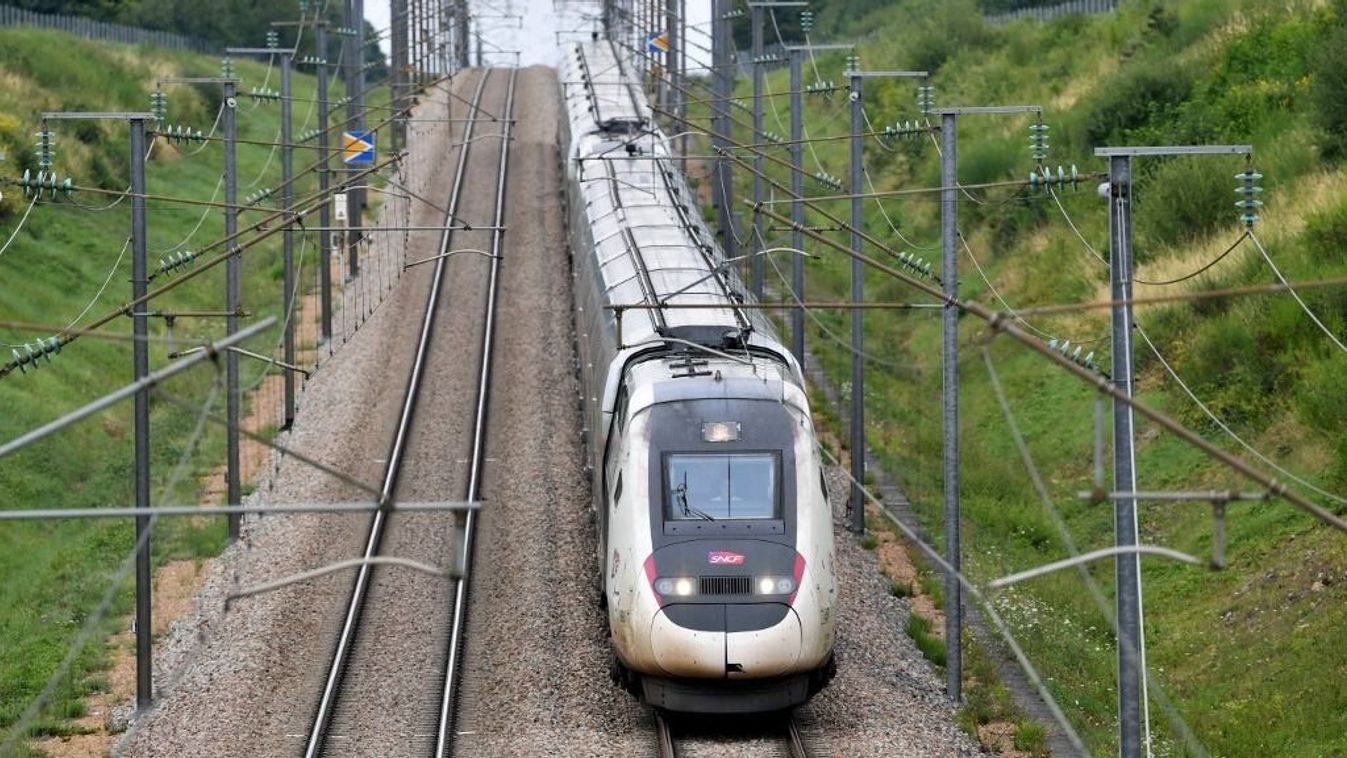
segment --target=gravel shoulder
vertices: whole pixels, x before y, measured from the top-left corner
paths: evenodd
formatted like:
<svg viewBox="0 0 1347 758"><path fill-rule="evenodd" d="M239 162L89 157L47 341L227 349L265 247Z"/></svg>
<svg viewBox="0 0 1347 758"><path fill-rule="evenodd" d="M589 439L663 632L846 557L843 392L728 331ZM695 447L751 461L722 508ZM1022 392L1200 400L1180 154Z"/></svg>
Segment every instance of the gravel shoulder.
<svg viewBox="0 0 1347 758"><path fill-rule="evenodd" d="M606 622L595 601L595 538L585 477L573 345L571 279L565 239L556 127L560 113L555 72L533 67L521 72L516 99L530 114L517 124L507 204L509 223L502 266L501 313L498 327L483 508L480 514L455 753L463 756L628 755L648 752L650 728L645 710L609 682Z"/></svg>
<svg viewBox="0 0 1347 758"><path fill-rule="evenodd" d="M609 682L607 622L596 601L594 531L585 476L574 364L571 287L556 139L558 87L554 71L533 67L519 73L515 129L489 419L487 465L472 592L456 753L465 756L626 756L653 752L653 724L648 710ZM294 755L303 739L352 577L345 572L223 607L226 592L358 554L365 534L365 516L271 517L247 522L245 537L214 563L195 612L178 624L160 656L160 705L140 719L121 746L127 755ZM905 633L907 602L889 594L871 553L839 527L839 671L833 684L800 711L810 742L833 756L973 755L979 751L955 725L938 676ZM286 442L369 483L380 480L432 267L410 269L385 304L307 386L301 413ZM410 462L399 495L411 499L461 498L467 448L460 446L450 407L467 391L455 364L473 365L474 353L438 357L426 380L433 389L414 426L425 451ZM405 630L385 643L408 646L404 663L369 680L382 717L389 709L415 707L399 678L424 658L424 618L447 597L447 588L389 571L388 583L412 582L415 600L381 622ZM358 493L288 459L270 486L254 497L263 503L357 500ZM447 197L452 153L446 130L435 126L418 134L419 190L429 197ZM764 739L703 735L698 755L760 755ZM452 299L485 296L475 279L478 256L457 256ZM437 525L398 548L413 557L445 563L447 546L428 536ZM411 742L361 742L353 752L369 755L412 755ZM421 108L444 112L444 95L423 98ZM433 212L418 204L414 223L439 223ZM471 97L471 75L454 82L456 93ZM414 257L433 254L433 241L418 240ZM451 318L439 331L472 330ZM416 731L414 722L393 726L403 737ZM495 178L473 186L492 189Z"/></svg>
<svg viewBox="0 0 1347 758"><path fill-rule="evenodd" d="M296 735L305 732L322 672L316 663L329 653L341 613L335 612L350 587L351 573L340 572L225 606L225 597L233 588L251 586L359 554L368 521L364 515L302 515L246 519L241 538L213 563L193 611L175 624L156 659L156 707L136 720L115 753L138 756L294 754ZM379 483L413 346L407 335L419 320L429 282L429 268L420 266L407 271L387 300L306 385L294 429L278 441L368 483ZM287 459L248 502L252 504L367 501L371 498L293 459ZM449 142L442 126L413 128L414 155L449 155ZM421 195L448 195L448 180L443 173L412 163L408 180ZM413 223L440 223L434 211L419 203L413 206ZM421 235L411 240L411 255L430 254L436 242ZM443 108L445 94L434 91L423 98L421 109Z"/></svg>
<svg viewBox="0 0 1347 758"><path fill-rule="evenodd" d="M374 568L359 630L342 681L341 697L328 732L324 756L392 756L429 755L434 747L455 582L444 576L432 576L398 567ZM415 410L395 491L397 501L461 500L466 496L490 264L486 257L454 256L447 260ZM457 542L456 517L450 513L393 514L388 519L379 554L443 567L452 563ZM471 138L462 194L454 215L471 226L493 226L500 147L502 125L479 121ZM507 70L490 71L480 106L487 113L504 113ZM490 249L491 232L454 232L449 241L450 249ZM419 320L399 338L416 341ZM457 161L456 152L441 170L452 175Z"/></svg>

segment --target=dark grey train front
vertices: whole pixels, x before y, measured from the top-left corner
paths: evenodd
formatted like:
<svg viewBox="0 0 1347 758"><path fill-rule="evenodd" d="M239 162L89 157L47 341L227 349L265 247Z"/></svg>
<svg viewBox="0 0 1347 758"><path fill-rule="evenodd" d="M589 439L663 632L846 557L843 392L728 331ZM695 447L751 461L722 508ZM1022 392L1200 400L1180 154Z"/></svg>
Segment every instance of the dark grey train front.
<svg viewBox="0 0 1347 758"><path fill-rule="evenodd" d="M569 130L565 137L581 380L607 609L617 678L652 705L685 712L740 712L778 710L802 703L827 683L833 670L836 595L832 526L815 435L799 367L758 312L738 307L745 296L705 226L662 134L641 116L645 99L627 81L609 43L600 41L576 46L562 72Z"/></svg>

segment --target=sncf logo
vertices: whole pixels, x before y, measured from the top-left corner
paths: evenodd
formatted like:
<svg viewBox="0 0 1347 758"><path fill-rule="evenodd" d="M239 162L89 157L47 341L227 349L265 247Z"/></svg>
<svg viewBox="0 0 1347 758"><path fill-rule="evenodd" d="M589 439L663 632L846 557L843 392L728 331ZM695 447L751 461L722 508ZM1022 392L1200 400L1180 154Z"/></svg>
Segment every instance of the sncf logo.
<svg viewBox="0 0 1347 758"><path fill-rule="evenodd" d="M708 552L708 563L714 565L742 565L745 561L745 556L731 551L718 550Z"/></svg>

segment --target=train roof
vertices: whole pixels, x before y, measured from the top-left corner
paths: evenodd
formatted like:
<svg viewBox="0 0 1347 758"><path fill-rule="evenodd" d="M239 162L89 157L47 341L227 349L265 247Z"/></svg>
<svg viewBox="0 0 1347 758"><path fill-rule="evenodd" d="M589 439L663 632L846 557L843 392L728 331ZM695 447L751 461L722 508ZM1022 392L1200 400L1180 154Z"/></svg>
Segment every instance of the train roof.
<svg viewBox="0 0 1347 758"><path fill-rule="evenodd" d="M660 344L676 349L679 341L730 351L756 348L799 371L798 367L761 311L738 307L752 299L701 217L698 205L673 157L666 137L655 122L628 118L647 111L645 94L625 75L609 41L578 43L567 57L563 77L571 139L569 175L576 188L594 250L576 252L595 256L603 304L626 307L619 314L617 351L632 348L630 355Z"/></svg>
<svg viewBox="0 0 1347 758"><path fill-rule="evenodd" d="M566 57L562 72L567 110L570 117L572 134L579 134L594 130L637 132L649 119L649 108L639 89L628 86L621 60L608 39L575 44Z"/></svg>
<svg viewBox="0 0 1347 758"><path fill-rule="evenodd" d="M624 342L629 344L658 336L673 336L703 343L720 344L725 331L762 331L737 305L743 296L736 280L723 264L717 246L697 215L696 203L677 174L658 133L619 141L598 134L581 140L576 175L584 201L608 305L642 306L624 314Z"/></svg>

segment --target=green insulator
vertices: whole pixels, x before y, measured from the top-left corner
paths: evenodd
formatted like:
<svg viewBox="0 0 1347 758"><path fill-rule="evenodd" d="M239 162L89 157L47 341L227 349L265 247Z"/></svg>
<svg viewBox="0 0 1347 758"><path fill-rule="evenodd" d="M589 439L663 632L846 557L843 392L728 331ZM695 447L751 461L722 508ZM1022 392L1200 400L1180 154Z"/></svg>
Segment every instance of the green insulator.
<svg viewBox="0 0 1347 758"><path fill-rule="evenodd" d="M53 151L54 138L51 132L44 129L36 133L37 140L38 162L39 169L48 169L52 167L54 163L54 149Z"/></svg>
<svg viewBox="0 0 1347 758"><path fill-rule="evenodd" d="M1029 125L1030 133L1030 145L1031 155L1035 161L1041 162L1047 158L1049 146L1048 137L1049 126L1040 122Z"/></svg>
<svg viewBox="0 0 1347 758"><path fill-rule="evenodd" d="M1234 192L1242 198L1235 203L1235 207L1241 210L1240 221L1250 228L1259 220L1257 209L1263 207L1263 202L1257 198L1264 191L1256 182L1264 177L1250 168L1243 172L1236 174L1235 178L1241 180L1242 184Z"/></svg>
<svg viewBox="0 0 1347 758"><path fill-rule="evenodd" d="M934 108L934 86L924 85L918 88L917 102L920 112L925 116L930 116Z"/></svg>
<svg viewBox="0 0 1347 758"><path fill-rule="evenodd" d="M167 94L161 90L157 90L151 93L151 110L156 122L160 124L166 119L167 101Z"/></svg>

